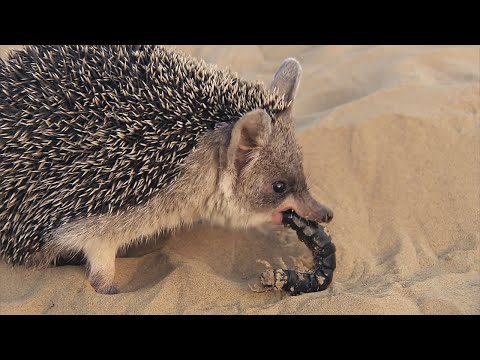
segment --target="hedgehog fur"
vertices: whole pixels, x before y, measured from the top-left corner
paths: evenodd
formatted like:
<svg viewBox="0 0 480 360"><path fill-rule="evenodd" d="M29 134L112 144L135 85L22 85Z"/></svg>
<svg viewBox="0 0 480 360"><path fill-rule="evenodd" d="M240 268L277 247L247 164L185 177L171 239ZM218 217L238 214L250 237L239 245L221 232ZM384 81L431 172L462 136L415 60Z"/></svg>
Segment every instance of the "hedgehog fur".
<svg viewBox="0 0 480 360"><path fill-rule="evenodd" d="M175 180L180 171L182 162L195 147L200 135L223 124L235 121L248 112L257 108L264 108L273 117L288 106L282 96L258 83L248 82L227 70L221 70L202 61L160 46L27 46L0 63L0 253L7 263L24 264L45 244L53 230L60 226L79 218L120 212L146 202Z"/></svg>

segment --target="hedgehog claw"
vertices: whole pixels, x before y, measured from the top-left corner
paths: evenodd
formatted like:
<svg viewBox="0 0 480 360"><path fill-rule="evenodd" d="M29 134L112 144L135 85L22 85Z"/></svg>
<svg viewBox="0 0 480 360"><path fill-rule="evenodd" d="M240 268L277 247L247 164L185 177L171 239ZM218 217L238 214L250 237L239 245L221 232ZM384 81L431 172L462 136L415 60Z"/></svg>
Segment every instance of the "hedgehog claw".
<svg viewBox="0 0 480 360"><path fill-rule="evenodd" d="M119 293L118 289L115 286L111 285L113 286L104 287L100 287L94 290L97 292L97 293L107 295L114 295Z"/></svg>

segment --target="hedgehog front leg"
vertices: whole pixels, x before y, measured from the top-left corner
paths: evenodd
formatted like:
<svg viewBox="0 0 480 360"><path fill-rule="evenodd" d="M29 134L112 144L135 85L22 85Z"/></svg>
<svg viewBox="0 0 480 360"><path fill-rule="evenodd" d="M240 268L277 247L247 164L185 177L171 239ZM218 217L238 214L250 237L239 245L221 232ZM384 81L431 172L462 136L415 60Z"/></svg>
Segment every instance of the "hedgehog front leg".
<svg viewBox="0 0 480 360"><path fill-rule="evenodd" d="M117 294L118 290L113 284L115 272L115 260L117 249L110 244L97 242L93 245L89 244L88 248L84 248L84 252L87 259L86 272L90 283L97 293L104 294Z"/></svg>

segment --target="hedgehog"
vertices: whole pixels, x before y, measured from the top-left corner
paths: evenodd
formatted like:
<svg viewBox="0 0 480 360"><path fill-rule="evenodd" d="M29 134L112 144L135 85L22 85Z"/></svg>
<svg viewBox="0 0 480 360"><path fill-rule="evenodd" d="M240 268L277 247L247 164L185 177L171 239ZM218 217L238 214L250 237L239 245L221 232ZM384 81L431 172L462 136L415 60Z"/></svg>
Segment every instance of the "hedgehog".
<svg viewBox="0 0 480 360"><path fill-rule="evenodd" d="M293 102L301 79L301 66L295 58L288 58L279 67L270 86L240 78L237 74L167 47L150 45L134 46L56 46L26 46L0 61L0 254L7 263L14 265L38 266L54 264L66 256L80 256L85 259L87 277L94 290L102 294L117 294L118 290L114 284L115 260L118 251L161 232L177 230L200 220L233 228L248 228L271 222L281 225L283 212L290 210L311 221L329 222L334 213L312 197L307 187L302 164L302 154L294 135Z"/></svg>

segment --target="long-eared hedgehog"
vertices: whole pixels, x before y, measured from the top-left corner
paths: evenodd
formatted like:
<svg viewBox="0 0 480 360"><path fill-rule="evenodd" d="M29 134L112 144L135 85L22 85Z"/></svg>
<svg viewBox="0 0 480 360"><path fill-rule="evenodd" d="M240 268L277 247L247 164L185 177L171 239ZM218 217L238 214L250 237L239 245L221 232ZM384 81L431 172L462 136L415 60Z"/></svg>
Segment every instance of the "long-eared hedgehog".
<svg viewBox="0 0 480 360"><path fill-rule="evenodd" d="M172 230L200 219L227 226L248 227L272 221L280 225L282 211L292 209L302 216L320 221L330 221L333 215L331 210L315 201L308 191L303 171L301 151L295 141L292 105L300 80L301 66L294 58L286 59L278 70L270 87L244 80L232 73L170 49L158 46L27 46L0 62L0 254L9 264L46 265L67 254L81 254L87 260L87 274L92 285L98 293L117 293L113 284L117 250L161 231Z"/></svg>

